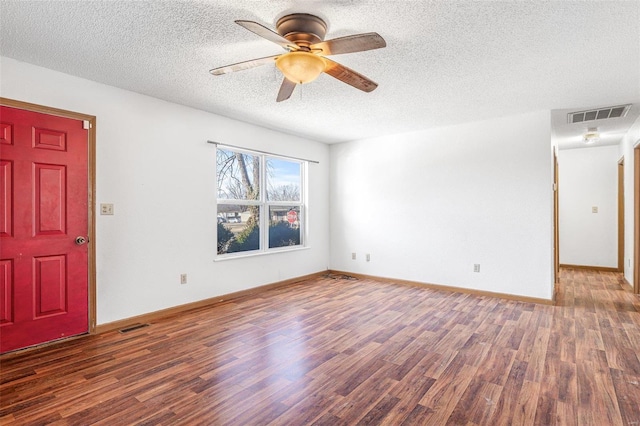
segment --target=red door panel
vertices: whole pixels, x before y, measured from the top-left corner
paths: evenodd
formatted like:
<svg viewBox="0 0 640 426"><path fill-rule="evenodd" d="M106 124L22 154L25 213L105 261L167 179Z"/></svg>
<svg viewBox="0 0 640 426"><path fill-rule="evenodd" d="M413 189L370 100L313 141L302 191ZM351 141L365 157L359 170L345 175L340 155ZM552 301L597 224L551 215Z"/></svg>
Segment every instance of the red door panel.
<svg viewBox="0 0 640 426"><path fill-rule="evenodd" d="M13 290L12 279L13 273L12 260L0 260L0 326L13 322Z"/></svg>
<svg viewBox="0 0 640 426"><path fill-rule="evenodd" d="M77 245L75 239L79 236L86 237L88 232L88 134L81 121L6 107L0 107L0 264L0 353L88 332L88 250L86 244Z"/></svg>
<svg viewBox="0 0 640 426"><path fill-rule="evenodd" d="M66 214L65 210L66 198L65 190L67 183L65 166L61 165L34 164L33 189L34 195L33 216L33 221L36 227L35 232L36 236L65 234L66 222L65 224Z"/></svg>
<svg viewBox="0 0 640 426"><path fill-rule="evenodd" d="M51 315L62 314L67 314L67 303L66 257L62 255L56 256L45 256L34 259L34 273L35 277L34 281L35 299L35 317L39 318Z"/></svg>
<svg viewBox="0 0 640 426"><path fill-rule="evenodd" d="M12 162L10 161L0 160L0 237L8 237L12 236L12 213L13 209L12 196L12 189L13 185L12 178L13 175L12 170Z"/></svg>
<svg viewBox="0 0 640 426"><path fill-rule="evenodd" d="M53 130L37 128L33 128L34 136L34 148L46 149L50 149L60 151L65 151L66 147L66 135L64 132Z"/></svg>
<svg viewBox="0 0 640 426"><path fill-rule="evenodd" d="M10 123L0 123L0 144L8 144L8 145L12 144L12 127Z"/></svg>

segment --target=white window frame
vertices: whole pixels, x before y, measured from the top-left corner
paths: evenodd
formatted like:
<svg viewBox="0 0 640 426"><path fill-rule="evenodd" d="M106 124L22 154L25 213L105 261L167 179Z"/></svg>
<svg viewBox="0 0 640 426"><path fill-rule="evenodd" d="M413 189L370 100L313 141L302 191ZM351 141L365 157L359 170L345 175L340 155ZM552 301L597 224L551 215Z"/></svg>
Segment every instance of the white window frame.
<svg viewBox="0 0 640 426"><path fill-rule="evenodd" d="M216 227L215 238L217 242L217 217L219 205L236 205L259 206L259 220L260 238L259 249L255 250L218 254L216 249L216 260L221 260L256 256L274 253L307 249L308 232L307 225L307 184L308 161L275 154L216 144L216 160L218 150L222 150L255 156L260 159L259 164L260 169L259 176L260 191L258 200L234 199L218 198L218 180L217 159L215 168L216 184ZM267 199L267 159L278 159L300 164L300 201L271 201ZM298 218L300 233L300 244L291 246L269 248L269 212L271 206L280 207L300 207Z"/></svg>

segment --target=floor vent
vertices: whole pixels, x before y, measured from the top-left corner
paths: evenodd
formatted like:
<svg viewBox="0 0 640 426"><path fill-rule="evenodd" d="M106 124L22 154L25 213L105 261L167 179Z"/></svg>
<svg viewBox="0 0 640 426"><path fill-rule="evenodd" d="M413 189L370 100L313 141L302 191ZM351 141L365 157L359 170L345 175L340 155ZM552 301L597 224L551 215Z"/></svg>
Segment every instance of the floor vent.
<svg viewBox="0 0 640 426"><path fill-rule="evenodd" d="M573 112L568 114L568 124L586 122L605 119L624 117L627 113L631 105L627 104L628 105L622 105L583 111Z"/></svg>
<svg viewBox="0 0 640 426"><path fill-rule="evenodd" d="M343 280L359 280L356 277L344 274L327 273L322 277L335 280L345 279Z"/></svg>
<svg viewBox="0 0 640 426"><path fill-rule="evenodd" d="M133 325L120 330L118 331L122 334L130 332L141 328L147 327L150 325L145 323L146 324L135 324Z"/></svg>

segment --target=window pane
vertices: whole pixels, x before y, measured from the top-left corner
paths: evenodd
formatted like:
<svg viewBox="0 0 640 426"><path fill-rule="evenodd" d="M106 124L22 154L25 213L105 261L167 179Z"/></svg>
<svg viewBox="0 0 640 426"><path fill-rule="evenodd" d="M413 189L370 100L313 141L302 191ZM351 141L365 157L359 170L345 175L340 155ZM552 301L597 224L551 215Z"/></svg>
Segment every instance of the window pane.
<svg viewBox="0 0 640 426"><path fill-rule="evenodd" d="M267 158L267 182L268 186L267 197L268 201L301 201L300 193L301 183L301 164L298 162L285 160L274 158Z"/></svg>
<svg viewBox="0 0 640 426"><path fill-rule="evenodd" d="M260 161L260 157L256 155L246 154L223 149L217 149L217 175L218 199L230 199L253 200L259 199Z"/></svg>
<svg viewBox="0 0 640 426"><path fill-rule="evenodd" d="M259 250L260 246L259 213L259 206L231 205L219 204L217 218L217 252L220 254L249 251L254 250Z"/></svg>
<svg viewBox="0 0 640 426"><path fill-rule="evenodd" d="M300 237L300 207L280 206L269 206L269 248L299 245L301 244Z"/></svg>

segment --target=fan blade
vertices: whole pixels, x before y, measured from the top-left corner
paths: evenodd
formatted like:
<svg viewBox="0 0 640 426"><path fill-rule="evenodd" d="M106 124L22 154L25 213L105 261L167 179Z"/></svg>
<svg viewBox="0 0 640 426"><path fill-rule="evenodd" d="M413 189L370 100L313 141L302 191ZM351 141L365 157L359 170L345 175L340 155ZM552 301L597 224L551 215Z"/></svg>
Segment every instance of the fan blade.
<svg viewBox="0 0 640 426"><path fill-rule="evenodd" d="M297 84L291 81L286 78L284 78L283 82L280 88L276 101L279 102L289 99L293 92Z"/></svg>
<svg viewBox="0 0 640 426"><path fill-rule="evenodd" d="M334 61L324 58L327 64L324 72L341 81L363 91L368 92L375 90L378 86L378 84L364 76Z"/></svg>
<svg viewBox="0 0 640 426"><path fill-rule="evenodd" d="M272 56L250 60L229 65L217 68L211 69L210 73L214 75L222 75L228 73L234 72L257 67L270 63L274 63L275 61L280 55Z"/></svg>
<svg viewBox="0 0 640 426"><path fill-rule="evenodd" d="M368 33L347 36L321 42L310 46L311 50L319 49L322 56L357 52L381 48L386 47L386 42L380 35L374 32Z"/></svg>
<svg viewBox="0 0 640 426"><path fill-rule="evenodd" d="M283 37L275 32L264 26L256 22L250 21L241 20L237 20L234 22L257 35L281 46L286 50L293 50L297 49L297 45Z"/></svg>

